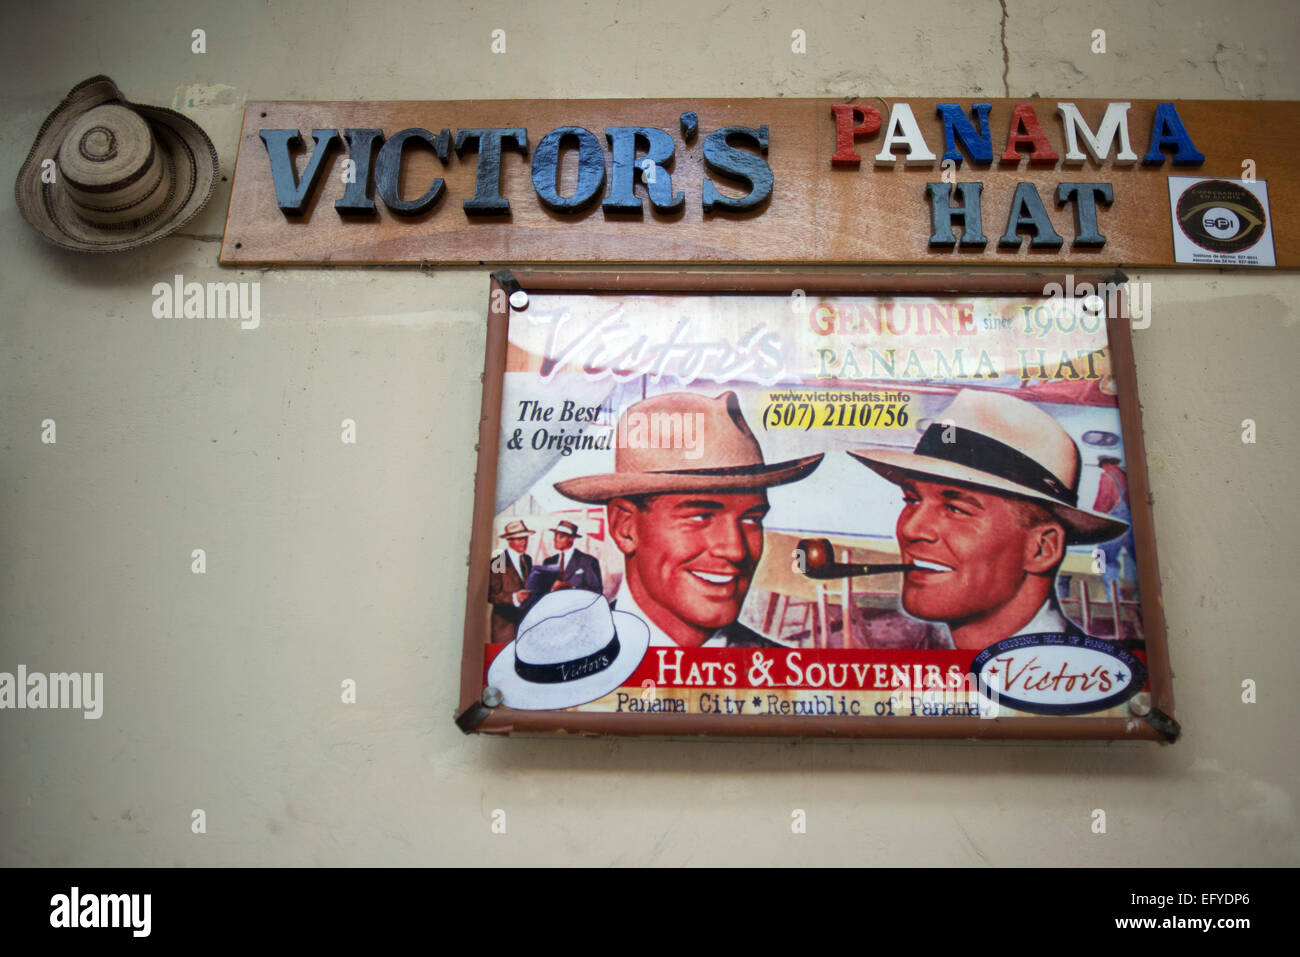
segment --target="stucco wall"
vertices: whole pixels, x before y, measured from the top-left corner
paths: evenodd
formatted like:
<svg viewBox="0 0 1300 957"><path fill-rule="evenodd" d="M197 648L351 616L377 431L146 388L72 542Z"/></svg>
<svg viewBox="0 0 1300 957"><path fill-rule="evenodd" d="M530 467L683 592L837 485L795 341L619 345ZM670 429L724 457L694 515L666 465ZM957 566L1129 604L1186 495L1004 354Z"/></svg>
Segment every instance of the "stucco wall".
<svg viewBox="0 0 1300 957"><path fill-rule="evenodd" d="M464 738L451 722L458 676L488 269L282 269L238 274L215 265L230 183L182 233L134 254L87 258L46 246L19 217L10 192L0 197L0 669L103 671L106 709L98 722L74 712L0 711L0 864L546 863L1297 864L1297 632L1289 609L1297 558L1295 361L1300 343L1295 274L1151 271L1154 321L1135 338L1182 741L1175 746ZM245 99L382 99L694 96L1043 96L1300 99L1300 31L1293 3L773 2L478 4L414 3L6 3L0 37L0 166L11 183L44 116L79 79L104 71L135 100L180 108L207 128L230 175ZM153 318L151 286L181 272L187 280L260 279L263 323ZM358 422L357 445L338 441L342 418ZM807 31L808 54L790 53L793 29ZM357 704L340 703L342 679L357 681ZM507 30L507 54L489 52L494 28ZM1107 30L1107 54L1089 52L1094 28ZM793 808L807 811L807 834L790 833ZM207 574L191 574L193 548L206 549ZM1258 703L1241 703L1243 679L1258 681ZM1258 443L1241 443L1242 419L1257 421ZM57 420L57 444L39 440L45 418ZM191 53L192 29L206 30L207 53ZM507 811L507 834L489 831L496 808ZM1107 834L1091 832L1095 808L1107 811ZM191 833L194 808L206 811L207 833Z"/></svg>

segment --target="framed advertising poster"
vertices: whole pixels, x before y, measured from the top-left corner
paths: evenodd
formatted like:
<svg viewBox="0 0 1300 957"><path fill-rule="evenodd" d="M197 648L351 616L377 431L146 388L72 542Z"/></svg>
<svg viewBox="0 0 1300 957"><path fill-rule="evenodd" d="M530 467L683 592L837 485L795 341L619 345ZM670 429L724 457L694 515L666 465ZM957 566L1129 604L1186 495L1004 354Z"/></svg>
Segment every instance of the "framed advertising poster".
<svg viewBox="0 0 1300 957"><path fill-rule="evenodd" d="M1123 277L1031 276L891 277L501 273L492 279L458 724L467 732L565 731L597 734L1176 739L1171 682Z"/></svg>

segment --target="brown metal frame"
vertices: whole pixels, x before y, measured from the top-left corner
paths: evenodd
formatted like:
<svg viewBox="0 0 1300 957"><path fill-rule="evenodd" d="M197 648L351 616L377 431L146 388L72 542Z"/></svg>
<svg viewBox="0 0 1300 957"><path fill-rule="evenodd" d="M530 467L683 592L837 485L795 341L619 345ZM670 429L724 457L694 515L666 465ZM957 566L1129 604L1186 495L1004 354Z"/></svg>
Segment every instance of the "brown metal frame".
<svg viewBox="0 0 1300 957"><path fill-rule="evenodd" d="M1117 381L1146 645L1152 718L1023 717L1005 718L775 717L687 714L618 714L570 711L532 711L486 707L481 700L488 613L488 590L502 395L510 311L492 312L491 303L502 286L495 276L491 281L460 688L457 722L463 730L497 734L564 731L586 735L718 735L722 736L1173 740L1177 735L1169 660L1136 375L1128 320L1110 314L1107 319L1112 371ZM1046 283L1066 283L1064 274L858 276L827 274L560 273L523 271L513 274L524 291L551 293L647 293L788 295L797 288L814 295L944 294L1041 295ZM1101 283L1109 277L1097 274L1076 276L1076 283Z"/></svg>

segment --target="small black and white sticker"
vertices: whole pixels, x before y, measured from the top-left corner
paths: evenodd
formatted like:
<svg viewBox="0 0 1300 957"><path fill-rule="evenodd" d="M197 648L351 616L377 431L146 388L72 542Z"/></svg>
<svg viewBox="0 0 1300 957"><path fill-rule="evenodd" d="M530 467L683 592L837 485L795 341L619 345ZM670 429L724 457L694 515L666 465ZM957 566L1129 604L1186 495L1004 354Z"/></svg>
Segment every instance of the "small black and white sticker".
<svg viewBox="0 0 1300 957"><path fill-rule="evenodd" d="M1169 183L1175 262L1211 265L1276 266L1266 182L1185 177L1169 177Z"/></svg>

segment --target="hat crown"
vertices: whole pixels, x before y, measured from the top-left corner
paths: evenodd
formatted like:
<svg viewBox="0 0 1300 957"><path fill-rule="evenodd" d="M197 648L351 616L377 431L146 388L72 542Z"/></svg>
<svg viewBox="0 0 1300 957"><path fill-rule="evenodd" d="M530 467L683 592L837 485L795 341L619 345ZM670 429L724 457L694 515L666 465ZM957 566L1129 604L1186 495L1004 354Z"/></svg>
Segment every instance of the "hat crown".
<svg viewBox="0 0 1300 957"><path fill-rule="evenodd" d="M1073 440L1056 419L1033 404L1007 394L968 390L962 391L936 420L936 424L948 424L989 437L1026 455L1054 475L1065 489L1077 490L1081 465L1078 449Z"/></svg>
<svg viewBox="0 0 1300 957"><path fill-rule="evenodd" d="M602 595L578 589L568 589L547 594L532 607L519 625L515 646L515 654L518 660L527 664L546 665L576 660L595 653L609 644L615 635L613 616L608 603Z"/></svg>
<svg viewBox="0 0 1300 957"><path fill-rule="evenodd" d="M713 398L691 393L670 393L652 397L633 404L619 418L619 441L615 455L615 472L657 472L762 466L764 462L760 446L744 419L736 393L729 391Z"/></svg>
<svg viewBox="0 0 1300 957"><path fill-rule="evenodd" d="M126 181L139 174L150 164L154 148L153 136L146 121L137 113L119 104L105 104L87 111L73 123L60 145L58 156L59 171L74 186L91 192L122 189Z"/></svg>
<svg viewBox="0 0 1300 957"><path fill-rule="evenodd" d="M96 106L77 117L63 137L58 153L58 165L67 196L76 215L87 222L110 227L148 220L159 212L170 199L171 179L167 161L159 155L152 129L140 114L124 105L114 102Z"/></svg>
<svg viewBox="0 0 1300 957"><path fill-rule="evenodd" d="M110 128L98 126L85 133L79 143L79 150L84 157L95 161L109 159L117 155L117 136Z"/></svg>

